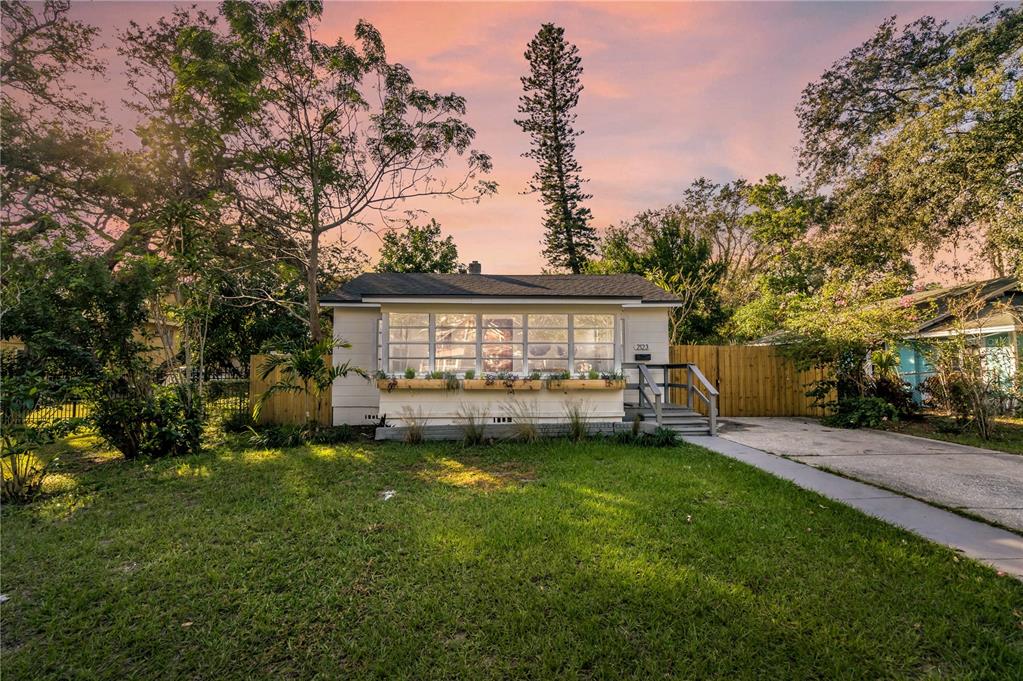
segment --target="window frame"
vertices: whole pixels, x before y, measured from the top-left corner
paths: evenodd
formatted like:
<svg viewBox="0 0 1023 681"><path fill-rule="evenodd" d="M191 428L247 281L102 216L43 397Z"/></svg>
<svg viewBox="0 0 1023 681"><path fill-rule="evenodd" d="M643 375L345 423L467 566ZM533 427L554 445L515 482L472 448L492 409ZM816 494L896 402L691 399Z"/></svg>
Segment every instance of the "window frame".
<svg viewBox="0 0 1023 681"><path fill-rule="evenodd" d="M575 323L577 315L598 315L611 317L611 341L604 342L580 343L584 345L610 345L612 349L611 365L613 371L620 371L621 353L620 346L623 330L623 320L617 312L581 312L545 311L541 310L504 312L493 310L477 312L422 312L388 311L382 313L379 331L381 346L379 350L379 366L384 367L390 375L402 372L391 371L392 354L391 349L391 316L397 314L425 314L429 320L427 344L429 353L427 374L437 371L437 315L450 314L471 314L475 316L475 372L477 376L496 373L483 371L484 361L483 350L485 345L508 345L521 347L521 371L509 372L524 377L536 370L531 367L529 353L531 330L529 315L550 314L567 316L567 327L549 327L558 329L566 328L567 370L574 375L578 373L575 369L576 342L575 337ZM483 316L502 314L521 317L521 342L484 342ZM546 375L556 370L539 370ZM452 372L456 375L464 375L464 371ZM395 327L400 328L425 328L421 327ZM586 326L581 329L599 328ZM407 344L398 341L397 345ZM512 327L513 331L520 327Z"/></svg>

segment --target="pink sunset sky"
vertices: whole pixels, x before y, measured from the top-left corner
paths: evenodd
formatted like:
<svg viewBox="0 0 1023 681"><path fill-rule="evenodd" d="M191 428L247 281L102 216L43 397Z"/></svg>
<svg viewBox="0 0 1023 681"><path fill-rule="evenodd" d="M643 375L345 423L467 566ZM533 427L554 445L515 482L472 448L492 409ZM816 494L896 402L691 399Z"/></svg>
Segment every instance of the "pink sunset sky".
<svg viewBox="0 0 1023 681"><path fill-rule="evenodd" d="M641 210L673 203L692 180L702 175L719 182L741 177L756 179L775 171L797 182L794 149L799 139L794 110L802 89L832 63L869 37L883 18L895 14L903 23L927 14L955 22L988 11L992 3L584 3L327 3L319 39L351 38L356 20L366 18L382 32L391 60L407 65L419 86L438 91L453 91L468 98L468 119L478 132L477 147L492 155L500 193L475 205L430 199L407 207L425 210L454 235L463 261L481 260L485 272L534 273L541 269L542 211L536 196L522 194L535 165L521 156L529 141L514 123L527 43L545 21L565 27L567 39L579 46L584 69L578 128L584 130L577 147L596 227L602 229ZM108 102L112 119L130 127L130 118L117 101L124 91L122 67L114 50L116 32L132 20L145 24L168 12L172 4L152 2L77 3L74 15L103 29L104 55L111 67L106 80L88 85L93 95ZM370 233L357 240L360 247L375 257L378 239Z"/></svg>

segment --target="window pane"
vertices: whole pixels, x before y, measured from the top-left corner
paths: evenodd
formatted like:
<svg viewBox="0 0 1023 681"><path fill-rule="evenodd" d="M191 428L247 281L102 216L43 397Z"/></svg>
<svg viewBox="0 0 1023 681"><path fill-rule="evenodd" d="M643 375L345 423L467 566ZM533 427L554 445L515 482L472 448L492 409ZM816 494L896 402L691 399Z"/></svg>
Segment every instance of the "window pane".
<svg viewBox="0 0 1023 681"><path fill-rule="evenodd" d="M476 355L476 345L454 344L437 344L435 350L435 358L470 358L474 359Z"/></svg>
<svg viewBox="0 0 1023 681"><path fill-rule="evenodd" d="M401 358L428 358L429 354L429 346L425 344L390 344L388 349L390 358L396 359Z"/></svg>
<svg viewBox="0 0 1023 681"><path fill-rule="evenodd" d="M493 373L504 372L521 374L523 370L523 363L521 359L496 357L497 358L484 358L483 363L483 372L488 373Z"/></svg>
<svg viewBox="0 0 1023 681"><path fill-rule="evenodd" d="M528 340L530 343L539 342L567 342L568 338L567 328L536 328L530 327L528 331Z"/></svg>
<svg viewBox="0 0 1023 681"><path fill-rule="evenodd" d="M425 313L389 313L389 326L394 327L429 327L429 315Z"/></svg>
<svg viewBox="0 0 1023 681"><path fill-rule="evenodd" d="M484 329L495 328L521 328L523 324L523 315L519 314L484 314L482 317L482 324Z"/></svg>
<svg viewBox="0 0 1023 681"><path fill-rule="evenodd" d="M595 328L581 329L577 327L574 330L573 335L575 342L580 343L607 342L613 342L614 338L614 329L597 329Z"/></svg>
<svg viewBox="0 0 1023 681"><path fill-rule="evenodd" d="M578 359L614 359L614 348L613 344L576 344L574 350L574 356Z"/></svg>
<svg viewBox="0 0 1023 681"><path fill-rule="evenodd" d="M465 370L475 369L476 363L474 358L437 358L435 361L437 371L459 373L467 371Z"/></svg>
<svg viewBox="0 0 1023 681"><path fill-rule="evenodd" d="M535 359L563 359L567 360L568 354L568 344L560 343L562 344L529 344L528 353L531 363Z"/></svg>
<svg viewBox="0 0 1023 681"><path fill-rule="evenodd" d="M429 328L413 328L391 327L389 330L389 338L391 342L412 342L427 343L429 339Z"/></svg>
<svg viewBox="0 0 1023 681"><path fill-rule="evenodd" d="M564 371L568 369L568 365L567 358L563 359L538 359L530 358L528 367L530 372L537 371L543 373L559 371Z"/></svg>
<svg viewBox="0 0 1023 681"><path fill-rule="evenodd" d="M576 314L573 319L573 326L576 328L589 328L614 329L614 315L592 314Z"/></svg>
<svg viewBox="0 0 1023 681"><path fill-rule="evenodd" d="M482 353L484 358L522 358L522 346L517 344L485 344L482 348Z"/></svg>
<svg viewBox="0 0 1023 681"><path fill-rule="evenodd" d="M407 368L411 368L418 373L423 373L428 371L429 360L425 359L390 359L388 365L388 372L395 374L402 374Z"/></svg>
<svg viewBox="0 0 1023 681"><path fill-rule="evenodd" d="M584 373L592 370L604 373L611 373L614 369L614 362L610 359L591 359L579 360L577 359L574 363L576 367L572 370L576 373Z"/></svg>
<svg viewBox="0 0 1023 681"><path fill-rule="evenodd" d="M523 339L523 333L521 328L509 328L505 329L493 328L485 328L483 332L483 343L503 343L512 342L521 343Z"/></svg>
<svg viewBox="0 0 1023 681"><path fill-rule="evenodd" d="M437 343L475 343L476 339L476 333L475 328L442 328L438 327L435 331Z"/></svg>
<svg viewBox="0 0 1023 681"><path fill-rule="evenodd" d="M476 325L476 318L475 314L437 314L435 320L436 327L458 327L475 329Z"/></svg>
<svg viewBox="0 0 1023 681"><path fill-rule="evenodd" d="M528 319L530 330L537 328L567 328L568 324L568 314L529 314Z"/></svg>

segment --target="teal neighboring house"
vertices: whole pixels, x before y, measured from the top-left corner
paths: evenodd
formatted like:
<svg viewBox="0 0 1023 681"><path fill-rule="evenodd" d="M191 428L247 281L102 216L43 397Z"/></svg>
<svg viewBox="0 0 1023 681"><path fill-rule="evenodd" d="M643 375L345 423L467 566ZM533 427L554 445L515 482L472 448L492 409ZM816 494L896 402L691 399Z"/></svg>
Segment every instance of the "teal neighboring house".
<svg viewBox="0 0 1023 681"><path fill-rule="evenodd" d="M912 386L915 399L923 401L922 385L934 372L925 354L926 346L963 331L970 336L971 344L981 352L985 366L1008 385L1015 379L1023 361L1023 293L1016 277L1003 277L990 280L912 293L893 301L902 306L913 306L921 311L922 321L898 348L900 361L899 373ZM970 319L957 320L952 312L968 301L977 301Z"/></svg>

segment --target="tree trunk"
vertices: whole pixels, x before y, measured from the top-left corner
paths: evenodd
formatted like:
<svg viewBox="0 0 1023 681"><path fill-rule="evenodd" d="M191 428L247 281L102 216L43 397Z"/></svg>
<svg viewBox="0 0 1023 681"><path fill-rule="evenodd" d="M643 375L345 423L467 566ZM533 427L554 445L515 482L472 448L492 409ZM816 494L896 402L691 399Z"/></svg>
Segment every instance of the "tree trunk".
<svg viewBox="0 0 1023 681"><path fill-rule="evenodd" d="M306 285L307 293L308 318L310 335L314 344L322 339L322 331L319 318L317 274L318 270L318 248L319 234L315 233L311 234L309 257L307 267L307 281Z"/></svg>

